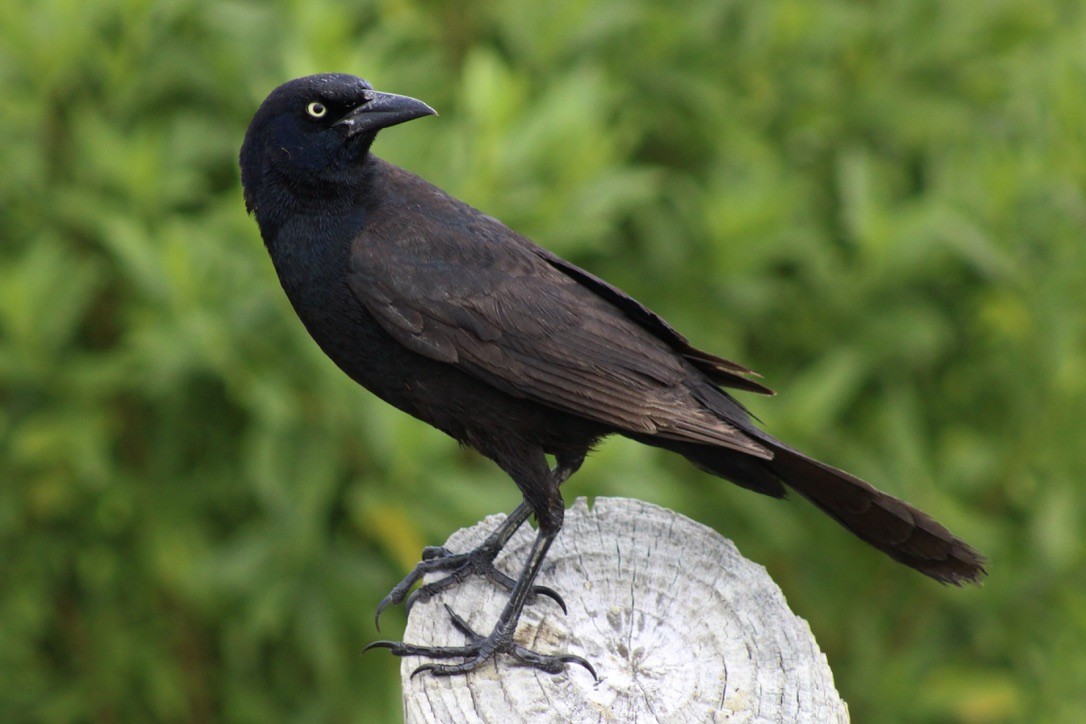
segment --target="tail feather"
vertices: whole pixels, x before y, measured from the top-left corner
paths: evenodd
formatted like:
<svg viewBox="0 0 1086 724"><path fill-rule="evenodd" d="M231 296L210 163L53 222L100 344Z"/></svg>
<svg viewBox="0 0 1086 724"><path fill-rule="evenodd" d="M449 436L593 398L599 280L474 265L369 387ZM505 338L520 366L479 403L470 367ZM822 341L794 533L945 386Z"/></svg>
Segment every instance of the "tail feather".
<svg viewBox="0 0 1086 724"><path fill-rule="evenodd" d="M986 574L984 557L924 512L877 489L853 475L815 460L766 435L757 440L774 451L774 459L752 461L748 463L768 469L768 475L798 492L856 536L899 562L941 582L957 585L978 581ZM777 490L756 478L758 485L751 483L751 475L747 471L746 480L737 480L736 452L703 447L694 456L689 449L682 452L699 467L753 489L773 495Z"/></svg>
<svg viewBox="0 0 1086 724"><path fill-rule="evenodd" d="M986 574L984 557L924 512L877 489L855 476L812 459L786 446L777 445L770 467L782 481L832 517L852 533L896 560L942 582L958 585L969 582L976 582Z"/></svg>

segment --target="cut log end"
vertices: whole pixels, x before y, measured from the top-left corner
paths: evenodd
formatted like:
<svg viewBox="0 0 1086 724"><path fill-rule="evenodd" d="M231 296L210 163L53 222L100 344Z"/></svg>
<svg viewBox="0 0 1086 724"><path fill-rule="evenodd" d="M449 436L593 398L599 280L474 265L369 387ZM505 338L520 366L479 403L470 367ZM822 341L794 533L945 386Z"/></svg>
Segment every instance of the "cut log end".
<svg viewBox="0 0 1086 724"><path fill-rule="evenodd" d="M585 657L597 669L598 683L584 668L572 664L561 674L550 674L519 666L503 655L466 677L409 676L423 660L408 656L401 662L406 723L455 721L534 722L749 721L848 722L848 708L836 692L829 668L806 623L788 609L781 592L762 567L741 557L733 544L714 531L676 513L635 500L599 497L591 508L583 497L573 504L536 583L557 589L570 607L566 616L552 600L540 597L528 603L517 631L518 643L544 653L570 653ZM465 637L453 628L442 604L447 604L479 632L489 631L508 594L486 580L473 579L412 609L404 640L429 645L462 645ZM478 525L454 533L445 546L456 552L474 548L503 519L492 515ZM534 534L525 525L508 544L497 565L515 576Z"/></svg>

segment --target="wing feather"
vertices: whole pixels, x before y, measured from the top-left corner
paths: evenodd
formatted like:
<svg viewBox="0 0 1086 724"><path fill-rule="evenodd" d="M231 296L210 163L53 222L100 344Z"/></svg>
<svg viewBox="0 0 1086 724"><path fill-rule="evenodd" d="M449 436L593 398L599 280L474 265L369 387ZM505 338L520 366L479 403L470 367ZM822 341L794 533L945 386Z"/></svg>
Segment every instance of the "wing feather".
<svg viewBox="0 0 1086 724"><path fill-rule="evenodd" d="M433 224L428 233L414 233L415 246L367 244L367 235L382 232L368 227L352 245L348 282L355 296L389 334L412 351L459 367L499 389L626 431L733 448L768 460L773 454L702 404L688 382L719 358L694 359L687 349L675 350L676 338L659 338L662 320L644 325L645 308L615 303L614 294L607 295L536 252L534 245L495 223L468 237L479 247L465 250L465 236L451 240L447 225ZM743 368L720 364L716 378L744 374ZM513 236L513 240L493 238L502 233Z"/></svg>

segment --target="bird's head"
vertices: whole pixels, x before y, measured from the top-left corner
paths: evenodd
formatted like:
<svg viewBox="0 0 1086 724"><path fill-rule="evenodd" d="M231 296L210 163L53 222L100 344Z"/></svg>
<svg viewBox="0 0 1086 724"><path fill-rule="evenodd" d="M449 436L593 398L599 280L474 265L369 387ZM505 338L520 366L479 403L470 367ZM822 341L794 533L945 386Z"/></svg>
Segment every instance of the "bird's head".
<svg viewBox="0 0 1086 724"><path fill-rule="evenodd" d="M361 172L360 165L379 130L436 112L425 103L410 97L375 91L367 81L347 74L319 74L292 80L276 88L259 107L248 129L240 153L241 178L248 211L260 213L261 205L283 201L287 197L323 196L341 185L349 185Z"/></svg>

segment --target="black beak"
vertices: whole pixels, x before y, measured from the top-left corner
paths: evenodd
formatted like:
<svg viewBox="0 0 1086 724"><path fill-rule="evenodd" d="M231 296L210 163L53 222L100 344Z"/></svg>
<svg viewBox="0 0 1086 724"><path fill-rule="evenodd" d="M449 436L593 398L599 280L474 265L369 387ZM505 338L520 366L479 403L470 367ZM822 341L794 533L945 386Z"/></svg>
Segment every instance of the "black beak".
<svg viewBox="0 0 1086 724"><path fill-rule="evenodd" d="M352 136L362 133L375 131L428 115L437 115L436 111L422 101L405 96L368 90L364 94L363 102L334 124L347 127L347 135Z"/></svg>

